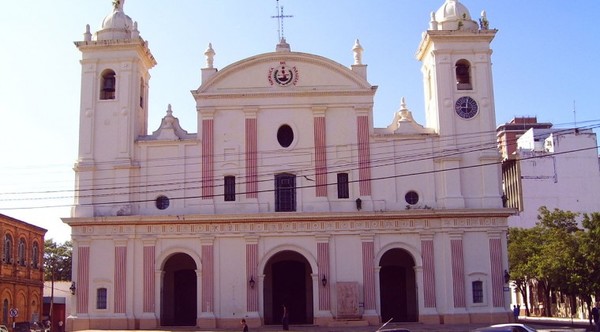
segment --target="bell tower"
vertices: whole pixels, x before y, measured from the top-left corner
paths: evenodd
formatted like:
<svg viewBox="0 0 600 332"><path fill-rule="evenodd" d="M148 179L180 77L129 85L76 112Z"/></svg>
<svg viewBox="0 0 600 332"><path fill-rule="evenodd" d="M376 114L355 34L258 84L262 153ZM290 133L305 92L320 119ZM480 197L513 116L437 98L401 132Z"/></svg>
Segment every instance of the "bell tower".
<svg viewBox="0 0 600 332"><path fill-rule="evenodd" d="M102 215L130 214L132 207L119 203L133 200L129 191L131 187L130 180L137 171L134 153L134 145L137 138L147 133L149 71L156 63L145 41L141 38L135 22L123 12L124 0L113 1L112 11L103 19L101 28L93 36L87 24L83 41L74 42L82 54L81 64L82 68L80 105L80 122L78 159L75 165L76 179L76 195L73 217L88 217Z"/></svg>
<svg viewBox="0 0 600 332"><path fill-rule="evenodd" d="M424 34L416 55L421 62L425 94L426 126L435 130L440 136L438 151L454 151L454 153L440 153L436 164L441 169L449 169L439 175L441 184L438 193L441 205L450 208L477 207L500 207L501 203L499 190L500 172L494 167L474 167L495 162L498 158L495 146L495 131L496 125L491 56L492 52L490 45L497 31L489 28L489 23L484 11L478 23L472 19L468 9L457 0L446 0L439 10L431 13L429 28ZM482 182L484 188L478 188Z"/></svg>

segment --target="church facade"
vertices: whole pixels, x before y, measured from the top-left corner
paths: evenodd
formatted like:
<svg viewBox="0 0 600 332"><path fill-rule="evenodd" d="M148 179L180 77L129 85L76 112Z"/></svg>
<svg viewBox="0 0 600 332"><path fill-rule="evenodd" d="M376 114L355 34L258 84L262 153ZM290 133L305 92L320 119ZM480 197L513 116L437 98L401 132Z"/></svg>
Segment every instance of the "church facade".
<svg viewBox="0 0 600 332"><path fill-rule="evenodd" d="M348 67L321 56L293 51L283 38L274 51L243 59L218 71L213 64L215 53L209 44L200 84L191 93L196 102L198 133L188 133L169 107L157 130L148 134L148 80L156 61L132 19L124 13L123 1L118 2L94 34L88 26L83 41L74 42L82 55L79 155L75 165L76 197L71 217L62 219L72 227L75 293L67 321L67 330L102 329L151 329L166 326L191 326L199 328L237 328L242 317L252 326L281 324L284 305L291 324L333 325L351 321L374 325L390 320L435 323L495 322L509 320L509 295L504 275L508 269L506 246L507 220L512 211L502 207L500 157L495 143L495 115L490 45L497 31L489 28L485 14L476 22L460 1L448 0L432 16L416 55L422 63L426 125L416 123L404 100L388 128L373 128L374 86L367 81L367 67L362 61L362 48L357 39L354 46L354 63Z"/></svg>

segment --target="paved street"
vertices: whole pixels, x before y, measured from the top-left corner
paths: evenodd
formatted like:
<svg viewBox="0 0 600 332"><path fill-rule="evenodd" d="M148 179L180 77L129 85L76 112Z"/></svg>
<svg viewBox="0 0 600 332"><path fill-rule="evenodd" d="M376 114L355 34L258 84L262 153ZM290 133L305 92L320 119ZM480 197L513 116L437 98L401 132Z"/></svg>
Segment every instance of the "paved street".
<svg viewBox="0 0 600 332"><path fill-rule="evenodd" d="M537 328L539 332L570 331L578 332L593 331L593 329L586 320L575 319L575 320L555 318L524 318L519 321ZM388 325L386 328L393 327L399 327L408 329L412 332L429 332L440 331L469 332L479 327L486 326L485 324L471 324L441 325L414 323L397 323ZM302 331L306 332L310 331L321 332L372 332L376 331L377 327L371 326L348 326L326 327L309 326L303 325L299 326L291 325L289 331ZM170 331L179 332L190 331L219 332L240 331L229 329L201 330L178 328L171 330L152 331L155 332L165 332ZM256 331L269 332L276 332L283 331L280 326L265 326L258 328L250 328L250 332ZM101 332L98 330L90 330L89 332Z"/></svg>

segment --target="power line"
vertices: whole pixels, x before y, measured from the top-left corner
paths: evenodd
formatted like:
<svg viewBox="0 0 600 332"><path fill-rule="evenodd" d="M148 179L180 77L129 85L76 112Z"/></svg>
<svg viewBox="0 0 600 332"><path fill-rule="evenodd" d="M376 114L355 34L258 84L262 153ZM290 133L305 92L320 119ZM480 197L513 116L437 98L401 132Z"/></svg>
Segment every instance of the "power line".
<svg viewBox="0 0 600 332"><path fill-rule="evenodd" d="M415 176L435 173L447 171L466 169L478 167L482 167L501 164L501 161L480 164L461 166L453 168L437 170L429 170L404 174L393 174L385 176L373 177L369 180L376 181L411 176ZM552 155L559 155L594 149L598 149L598 145L589 147L554 153L546 155L536 155L528 157L520 158L520 160L524 160L542 158ZM88 205L100 205L117 204L132 203L151 202L155 199L140 199L136 200L119 201L101 202L97 202ZM3 208L8 210L23 209L45 208L54 207L61 207L72 206L72 204L65 205L51 205L31 207L7 208ZM206 198L205 194L195 196L172 197L171 200L203 198ZM316 187L316 184L307 185L297 186L296 189L303 189ZM272 192L276 189L265 189L257 191L258 193L265 192ZM72 198L72 196L67 196L63 197L48 198L51 199ZM470 152L460 151L454 151L458 154L464 154ZM328 183L325 185L329 186L336 185L336 183ZM195 189L199 189L202 187L197 187L193 188L184 188L190 190ZM210 196L213 197L223 196L222 194L217 194ZM235 195L242 195L248 192L239 192ZM361 180L351 180L350 183L355 183ZM97 195L92 195L86 197L100 197ZM138 192L137 194L142 194L150 192ZM565 131L572 131L572 129L565 129ZM82 206L86 206L88 204L79 204ZM116 193L106 194L107 195L113 195ZM127 193L126 194L135 194L137 193ZM432 158L437 158L440 156L436 156Z"/></svg>
<svg viewBox="0 0 600 332"><path fill-rule="evenodd" d="M108 190L131 189L137 187L155 187L166 186L185 185L189 183L197 183L202 178L189 178L184 181L170 182L161 182L145 184L134 186L129 185L129 180L127 185L117 185L110 187L96 187L92 189L74 190L52 190L40 192L27 192L5 193L0 195L5 195L12 194L16 195L33 194L48 194L66 192L82 192L91 190L96 191ZM374 168L387 166L394 164L418 161L438 157L446 152L442 151L433 151L432 155L426 154L416 154L412 156L420 158L410 159L411 155L404 155L405 160L399 160L396 155L381 159L371 158L371 166ZM358 169L354 163L340 165L334 165L327 174L335 173L340 170L354 171ZM452 154L461 153L474 152L481 149L479 144L474 146L470 146L457 147L457 150ZM303 169L288 168L288 172L298 173L310 176L314 176L316 174L303 172ZM271 175L271 172L258 174L257 177L265 175ZM495 149L495 144L482 149ZM102 179L95 178L94 181L101 182ZM213 181L220 179L218 178L212 178ZM478 149L471 150L475 146ZM155 192L158 190L153 190L149 192ZM241 166L239 173L243 168ZM170 189L161 189L165 191ZM2 201L8 199L0 199ZM13 200L20 200L18 199L10 199Z"/></svg>

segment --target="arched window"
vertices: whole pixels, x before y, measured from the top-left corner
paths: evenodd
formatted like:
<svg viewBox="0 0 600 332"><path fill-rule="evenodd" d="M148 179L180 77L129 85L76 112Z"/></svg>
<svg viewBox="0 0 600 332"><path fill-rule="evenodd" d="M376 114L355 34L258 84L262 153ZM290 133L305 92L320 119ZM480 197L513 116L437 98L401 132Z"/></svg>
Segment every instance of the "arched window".
<svg viewBox="0 0 600 332"><path fill-rule="evenodd" d="M19 265L24 266L25 266L26 260L26 245L24 237L19 239L18 252L18 257L17 261Z"/></svg>
<svg viewBox="0 0 600 332"><path fill-rule="evenodd" d="M478 280L479 281L473 281L472 284L472 297L473 303L483 303L483 282Z"/></svg>
<svg viewBox="0 0 600 332"><path fill-rule="evenodd" d="M97 294L96 309L107 309L107 289L105 288L98 288L97 290Z"/></svg>
<svg viewBox="0 0 600 332"><path fill-rule="evenodd" d="M8 322L9 320L9 303L8 299L4 299L2 305L2 322Z"/></svg>
<svg viewBox="0 0 600 332"><path fill-rule="evenodd" d="M295 175L286 173L284 173L275 175L275 212L287 212L296 211L296 192Z"/></svg>
<svg viewBox="0 0 600 332"><path fill-rule="evenodd" d="M4 242L3 261L3 262L8 263L12 263L12 238L10 234L6 234L5 237Z"/></svg>
<svg viewBox="0 0 600 332"><path fill-rule="evenodd" d="M38 243L36 242L34 242L32 248L32 267L34 268L38 268L39 262L39 250Z"/></svg>
<svg viewBox="0 0 600 332"><path fill-rule="evenodd" d="M115 99L116 83L116 75L113 70L107 69L102 74L101 80L101 84L100 99L105 100Z"/></svg>
<svg viewBox="0 0 600 332"><path fill-rule="evenodd" d="M349 198L349 178L348 173L337 173L337 184L338 198L342 199L343 198Z"/></svg>
<svg viewBox="0 0 600 332"><path fill-rule="evenodd" d="M236 180L235 176L225 176L224 179L224 201L235 201L236 197Z"/></svg>
<svg viewBox="0 0 600 332"><path fill-rule="evenodd" d="M472 90L471 77L471 68L470 63L466 60L462 59L457 62L455 68L456 74L457 90Z"/></svg>
<svg viewBox="0 0 600 332"><path fill-rule="evenodd" d="M142 108L144 108L144 88L145 84L144 83L144 79L142 78L140 78L140 101L139 106Z"/></svg>

